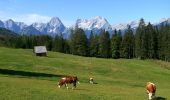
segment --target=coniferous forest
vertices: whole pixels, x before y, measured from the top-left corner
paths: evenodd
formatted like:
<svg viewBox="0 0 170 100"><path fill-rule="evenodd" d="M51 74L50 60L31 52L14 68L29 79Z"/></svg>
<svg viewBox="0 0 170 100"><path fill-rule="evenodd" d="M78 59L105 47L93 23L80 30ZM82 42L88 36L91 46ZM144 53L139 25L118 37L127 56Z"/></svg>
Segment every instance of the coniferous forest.
<svg viewBox="0 0 170 100"><path fill-rule="evenodd" d="M121 58L125 58L130 59L134 58L141 59L158 59L166 61L170 61L170 25L163 23L161 25L157 26L153 26L151 23L145 24L144 19L141 19L139 25L136 30L132 30L130 26L128 26L128 29L123 32L120 30L114 30L113 34L111 36L108 31L103 30L98 34L91 32L90 36L88 38L83 30L84 29L76 28L71 31L69 38L65 38L60 34L53 37L46 35L17 35L17 34L5 29L1 28L0 31L0 46L10 47L15 48L22 48L26 49L27 48L31 49L35 46L40 45L45 45L49 51L52 51L66 53L76 55L92 57L108 58L112 58L116 59Z"/></svg>

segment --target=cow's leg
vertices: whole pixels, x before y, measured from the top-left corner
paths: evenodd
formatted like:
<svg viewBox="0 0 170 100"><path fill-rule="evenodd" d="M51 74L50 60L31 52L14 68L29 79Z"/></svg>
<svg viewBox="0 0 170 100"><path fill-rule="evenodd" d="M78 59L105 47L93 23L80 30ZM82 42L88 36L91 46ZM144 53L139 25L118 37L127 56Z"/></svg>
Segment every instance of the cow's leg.
<svg viewBox="0 0 170 100"><path fill-rule="evenodd" d="M73 86L72 89L76 88L76 82L73 82Z"/></svg>
<svg viewBox="0 0 170 100"><path fill-rule="evenodd" d="M152 100L152 93L151 92L147 95L149 95L149 100Z"/></svg>
<svg viewBox="0 0 170 100"><path fill-rule="evenodd" d="M68 91L68 84L66 83L65 85Z"/></svg>
<svg viewBox="0 0 170 100"><path fill-rule="evenodd" d="M74 89L74 87L71 88Z"/></svg>

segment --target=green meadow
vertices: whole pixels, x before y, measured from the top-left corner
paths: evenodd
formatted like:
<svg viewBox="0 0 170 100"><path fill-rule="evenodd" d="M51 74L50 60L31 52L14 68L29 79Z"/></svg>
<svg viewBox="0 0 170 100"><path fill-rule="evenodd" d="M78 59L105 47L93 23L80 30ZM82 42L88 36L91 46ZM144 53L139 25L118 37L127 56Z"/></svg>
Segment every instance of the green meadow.
<svg viewBox="0 0 170 100"><path fill-rule="evenodd" d="M147 100L148 98L145 87L146 82L150 81L155 83L157 87L156 95L158 100L166 100L170 99L170 63L158 60L149 60L127 59L107 59L91 57L82 57L73 55L54 52L48 52L48 57L37 57L33 54L33 50L29 49L16 49L0 47L0 100ZM77 88L73 90L71 89L72 85L69 85L68 91L63 85L62 89L57 87L57 83L63 75L74 75L79 78L80 84L77 84ZM91 77L93 77L96 84L89 84L88 79Z"/></svg>

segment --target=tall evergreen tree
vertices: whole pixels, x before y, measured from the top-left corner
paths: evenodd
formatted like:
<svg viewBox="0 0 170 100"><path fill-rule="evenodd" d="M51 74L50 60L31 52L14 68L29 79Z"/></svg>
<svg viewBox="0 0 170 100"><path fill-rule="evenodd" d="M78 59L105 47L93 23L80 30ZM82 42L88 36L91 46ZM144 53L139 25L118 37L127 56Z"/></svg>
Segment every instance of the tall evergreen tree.
<svg viewBox="0 0 170 100"><path fill-rule="evenodd" d="M148 44L147 42L148 46L148 55L147 53L148 57L149 58L153 58L151 59L157 58L157 45L158 45L157 41L157 37L156 30L154 30L153 26L149 23L146 28L146 32L148 40L147 39Z"/></svg>
<svg viewBox="0 0 170 100"><path fill-rule="evenodd" d="M110 37L108 32L106 31L101 31L100 35L99 36L99 50L98 51L99 57L108 58L111 56L110 53Z"/></svg>
<svg viewBox="0 0 170 100"><path fill-rule="evenodd" d="M71 38L72 52L73 54L83 56L87 56L88 47L87 44L88 43L87 38L85 33L82 29L78 28L76 28L72 34Z"/></svg>
<svg viewBox="0 0 170 100"><path fill-rule="evenodd" d="M164 34L165 35L164 33L165 31L164 32L165 29L164 24L161 24L158 36L158 51L159 59L160 59L164 60L165 58L165 53L164 52L165 48L163 47L167 46L165 44L165 40L164 42L165 38Z"/></svg>
<svg viewBox="0 0 170 100"><path fill-rule="evenodd" d="M68 44L70 48L70 53L73 54L75 46L74 43L75 45L74 34L74 30L72 29L71 28L70 33L68 40Z"/></svg>
<svg viewBox="0 0 170 100"><path fill-rule="evenodd" d="M143 59L144 57L145 50L144 46L145 42L144 41L145 37L144 39L145 35L144 37L145 33L145 24L144 19L140 19L139 25L136 31L135 36L135 56L140 59Z"/></svg>
<svg viewBox="0 0 170 100"><path fill-rule="evenodd" d="M167 29L166 35L167 33L167 61L170 61L170 25L167 24L167 28L166 31Z"/></svg>
<svg viewBox="0 0 170 100"><path fill-rule="evenodd" d="M115 30L113 36L112 34L111 43L111 54L112 58L120 58L120 47L122 39L121 33L120 29L118 33L117 34L117 30Z"/></svg>
<svg viewBox="0 0 170 100"><path fill-rule="evenodd" d="M133 31L131 29L130 25L128 25L128 28L125 33L122 41L122 46L121 44L122 48L122 57L127 58L129 59L134 57L134 44L135 46L134 41L135 41L134 38Z"/></svg>
<svg viewBox="0 0 170 100"><path fill-rule="evenodd" d="M170 61L170 26L168 24L164 24L162 23L160 27L159 35L158 40L158 46L159 58L166 61Z"/></svg>
<svg viewBox="0 0 170 100"><path fill-rule="evenodd" d="M62 34L58 34L60 35L56 35L53 42L53 51L62 52L64 52L64 40Z"/></svg>
<svg viewBox="0 0 170 100"><path fill-rule="evenodd" d="M69 42L67 39L64 39L64 53L70 53L70 49Z"/></svg>
<svg viewBox="0 0 170 100"><path fill-rule="evenodd" d="M98 53L98 40L97 36L98 38L97 33L95 36L91 30L91 32L89 40L89 54L90 52L89 56L96 57L97 57Z"/></svg>

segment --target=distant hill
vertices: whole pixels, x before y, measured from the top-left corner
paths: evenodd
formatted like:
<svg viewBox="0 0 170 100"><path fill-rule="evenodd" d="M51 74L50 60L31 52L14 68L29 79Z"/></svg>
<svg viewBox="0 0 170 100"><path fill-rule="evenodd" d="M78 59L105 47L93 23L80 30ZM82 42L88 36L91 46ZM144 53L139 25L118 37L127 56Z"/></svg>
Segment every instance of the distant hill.
<svg viewBox="0 0 170 100"><path fill-rule="evenodd" d="M18 34L12 31L5 28L0 28L0 36L9 36L14 37L18 36Z"/></svg>
<svg viewBox="0 0 170 100"><path fill-rule="evenodd" d="M18 36L18 34L14 32L12 32L12 31L5 28L0 28L0 45L1 45L8 41L12 38L14 38Z"/></svg>

